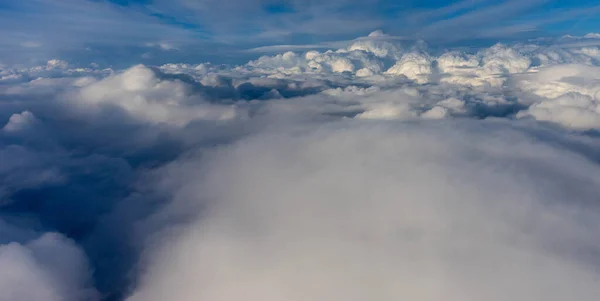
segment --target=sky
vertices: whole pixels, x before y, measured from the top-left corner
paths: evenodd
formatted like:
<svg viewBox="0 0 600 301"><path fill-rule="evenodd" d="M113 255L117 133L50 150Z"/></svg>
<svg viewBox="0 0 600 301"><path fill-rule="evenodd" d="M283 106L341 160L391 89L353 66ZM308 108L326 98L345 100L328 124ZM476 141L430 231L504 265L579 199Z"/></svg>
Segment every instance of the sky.
<svg viewBox="0 0 600 301"><path fill-rule="evenodd" d="M588 33L600 26L599 13L600 7L594 0L561 1L551 0L483 0L439 1L338 0L326 1L298 0L283 1L259 0L68 0L59 1L44 0L0 0L0 32L3 37L0 46L3 60L24 60L49 59L50 54L60 58L77 56L83 61L95 60L107 64L120 64L133 60L149 63L164 63L170 58L177 57L180 61L189 62L201 60L215 62L240 63L251 58L244 50L262 46L315 44L352 39L380 29L389 34L410 39L421 39L433 44L446 46L461 43L472 45L485 45L497 40Z"/></svg>
<svg viewBox="0 0 600 301"><path fill-rule="evenodd" d="M600 27L600 6L592 1L515 0L417 1L334 0L330 1L146 0L0 0L0 301L337 301L507 301L597 301L600 291Z"/></svg>

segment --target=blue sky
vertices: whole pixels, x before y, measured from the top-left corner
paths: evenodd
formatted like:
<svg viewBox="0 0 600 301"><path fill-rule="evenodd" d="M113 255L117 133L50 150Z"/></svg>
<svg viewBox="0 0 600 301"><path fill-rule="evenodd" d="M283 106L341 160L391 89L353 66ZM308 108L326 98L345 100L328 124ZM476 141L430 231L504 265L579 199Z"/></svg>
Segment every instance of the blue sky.
<svg viewBox="0 0 600 301"><path fill-rule="evenodd" d="M111 0L0 0L0 53L5 61L26 63L51 57L69 58L80 61L96 61L109 64L119 61L124 64L140 62L193 61L233 62L250 56L244 49L281 44L313 44L350 39L365 35L374 30L382 28L386 33L411 39L422 39L432 44L468 44L472 41L492 41L567 34L579 35L600 30L600 5L597 0L466 0L452 1L430 0L421 1L351 0Z"/></svg>

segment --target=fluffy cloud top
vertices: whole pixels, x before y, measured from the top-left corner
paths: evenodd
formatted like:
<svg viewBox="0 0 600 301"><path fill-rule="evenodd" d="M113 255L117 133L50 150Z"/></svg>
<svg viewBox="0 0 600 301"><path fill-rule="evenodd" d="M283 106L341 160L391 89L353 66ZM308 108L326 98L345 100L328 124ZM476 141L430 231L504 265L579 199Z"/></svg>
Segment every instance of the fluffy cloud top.
<svg viewBox="0 0 600 301"><path fill-rule="evenodd" d="M527 76L523 76L520 85L525 89L541 97L541 101L534 103L525 111L519 112L518 117L532 117L538 120L554 122L570 128L583 130L592 129L600 129L600 78L599 74L600 68L595 66L569 65L559 65L554 67L540 68L538 72Z"/></svg>
<svg viewBox="0 0 600 301"><path fill-rule="evenodd" d="M213 106L192 92L195 88L201 88L200 83L194 83L197 87L178 79L160 78L161 73L153 69L140 65L131 68L122 73L104 79L86 86L74 97L74 101L86 105L113 105L121 108L135 118L152 123L165 123L178 126L182 126L194 120L224 120L236 118L236 107Z"/></svg>

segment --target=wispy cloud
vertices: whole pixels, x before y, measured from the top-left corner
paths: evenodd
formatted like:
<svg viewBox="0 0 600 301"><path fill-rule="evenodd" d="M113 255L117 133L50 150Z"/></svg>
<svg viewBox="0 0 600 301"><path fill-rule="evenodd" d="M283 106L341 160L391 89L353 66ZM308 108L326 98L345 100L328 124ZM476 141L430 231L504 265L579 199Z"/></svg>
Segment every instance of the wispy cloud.
<svg viewBox="0 0 600 301"><path fill-rule="evenodd" d="M81 51L91 46L115 46L121 48L131 47L158 40L167 40L183 42L195 40L199 38L198 34L165 23L154 17L133 8L126 8L104 1L68 0L55 1L49 0L26 0L8 4L10 9L0 9L0 35L4 38L0 39L0 51L4 58L22 53L23 47L48 55L56 54L66 51Z"/></svg>
<svg viewBox="0 0 600 301"><path fill-rule="evenodd" d="M346 41L357 36L363 36L376 29L381 28L392 34L438 42L451 42L483 37L515 36L524 33L534 36L565 20L581 16L581 21L570 27L584 28L581 24L595 18L591 11L598 11L593 0L567 4L554 0L472 0L450 1L426 7L416 2L402 3L389 0L334 0L330 1L298 0L278 1L272 0L76 0L23 0L7 2L0 9L0 53L5 61L16 55L21 59L35 57L42 53L46 55L56 55L67 52L99 51L124 55L129 51L136 52L136 58L148 51L148 44L158 52L178 48L182 59L199 59L206 55L235 55L236 50L255 48L263 51L274 45L286 45L282 49L294 45L320 45L324 47L336 41ZM152 57L161 57L153 52Z"/></svg>
<svg viewBox="0 0 600 301"><path fill-rule="evenodd" d="M418 33L423 36L439 38L446 37L455 38L460 35L468 35L478 31L482 28L489 28L491 23L493 25L500 24L508 20L513 20L550 1L551 0L509 0L498 4L488 5L482 8L469 11L465 13L440 20L433 23L422 28ZM456 33L449 36L448 33Z"/></svg>

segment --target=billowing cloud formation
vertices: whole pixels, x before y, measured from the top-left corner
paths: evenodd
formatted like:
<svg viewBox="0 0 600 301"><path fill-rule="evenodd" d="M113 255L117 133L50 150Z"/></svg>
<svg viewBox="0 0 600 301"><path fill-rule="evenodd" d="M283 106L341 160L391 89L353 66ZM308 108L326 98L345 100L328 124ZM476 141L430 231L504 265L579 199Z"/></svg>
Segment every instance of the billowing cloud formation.
<svg viewBox="0 0 600 301"><path fill-rule="evenodd" d="M224 106L212 106L191 93L194 87L180 80L163 80L159 78L160 73L152 69L140 65L131 68L123 73L106 78L99 82L85 86L75 97L75 102L83 101L85 105L96 105L111 104L121 108L135 118L152 123L167 123L177 125L184 125L193 120L215 120L230 119L236 116L235 107L228 108Z"/></svg>
<svg viewBox="0 0 600 301"><path fill-rule="evenodd" d="M599 77L600 67L576 65L571 64L542 68L536 73L522 77L521 86L537 95L543 97L541 101L530 106L528 110L518 113L519 117L531 116L539 120L554 122L575 129L600 129L600 75Z"/></svg>
<svg viewBox="0 0 600 301"><path fill-rule="evenodd" d="M305 50L264 56L237 66L198 64L135 65L124 70L103 69L92 63L81 69L74 63L55 59L36 67L0 66L0 286L0 300L218 300L253 297L266 300L323 299L506 300L594 300L598 293L598 180L600 176L600 107L600 43L595 35L532 40L526 43L502 44L467 52L456 49L436 52L422 42L411 43L378 31L334 50Z"/></svg>

